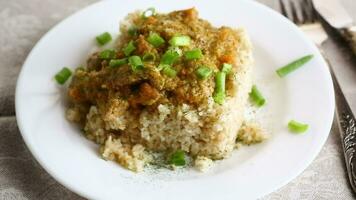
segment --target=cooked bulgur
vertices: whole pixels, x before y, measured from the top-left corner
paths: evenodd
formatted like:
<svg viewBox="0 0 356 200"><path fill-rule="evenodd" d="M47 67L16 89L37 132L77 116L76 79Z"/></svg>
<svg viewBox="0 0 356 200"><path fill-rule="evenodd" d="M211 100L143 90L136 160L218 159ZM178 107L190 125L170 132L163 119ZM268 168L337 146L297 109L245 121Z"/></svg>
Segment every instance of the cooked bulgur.
<svg viewBox="0 0 356 200"><path fill-rule="evenodd" d="M142 171L145 165L153 160L152 153L156 152L171 153L181 149L194 159L196 167L202 171L211 164L212 160L225 158L229 156L234 148L238 132L243 121L243 114L251 84L252 56L251 45L244 29L233 29L225 26L218 28L213 27L206 21L199 18L196 10L193 8L169 13L142 17L138 12L129 14L126 21L121 26L121 31L116 48L95 53L89 57L86 68L77 70L69 87L68 95L72 106L67 111L67 119L80 124L83 128L86 136L100 145L103 158L116 161L123 166L134 171ZM214 74L221 71L224 64L232 65L231 72L223 72L225 77L222 96L224 103L217 103L215 96L217 92L218 84ZM264 139L258 134L253 133L245 128L239 139L246 140L246 144ZM189 60L183 54L188 51L198 49L203 55ZM198 76L196 71L203 66L208 73ZM173 38L183 40L174 44ZM145 61L148 54L151 59Z"/></svg>

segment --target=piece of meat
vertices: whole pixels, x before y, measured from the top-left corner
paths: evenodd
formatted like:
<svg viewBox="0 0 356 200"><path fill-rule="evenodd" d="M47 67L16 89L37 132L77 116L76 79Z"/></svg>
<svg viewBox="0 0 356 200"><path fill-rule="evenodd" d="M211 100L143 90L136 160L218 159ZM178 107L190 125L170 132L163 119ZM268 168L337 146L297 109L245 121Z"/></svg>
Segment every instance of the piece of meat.
<svg viewBox="0 0 356 200"><path fill-rule="evenodd" d="M94 71L92 70L99 71L102 67L102 59L99 58L99 52L95 52L97 53L92 54L87 61L87 69L90 71Z"/></svg>
<svg viewBox="0 0 356 200"><path fill-rule="evenodd" d="M146 24L150 24L151 25L156 23L157 21L157 19L153 16L151 16L147 18L145 22Z"/></svg>
<svg viewBox="0 0 356 200"><path fill-rule="evenodd" d="M225 63L233 64L235 59L233 56L234 55L228 54L224 55L223 55L218 58L220 62L221 66L224 62Z"/></svg>
<svg viewBox="0 0 356 200"><path fill-rule="evenodd" d="M194 7L186 10L184 10L182 11L185 22L186 20L187 22L196 20L198 16L198 12L197 11Z"/></svg>
<svg viewBox="0 0 356 200"><path fill-rule="evenodd" d="M136 49L137 54L142 55L146 52L148 52L150 49L150 44L146 41L144 36L142 35L140 35L136 41L137 51Z"/></svg>
<svg viewBox="0 0 356 200"><path fill-rule="evenodd" d="M156 102L159 98L160 95L159 94L158 90L153 87L149 84L145 82L139 86L139 93L136 95L135 95L128 100L131 107L136 108L140 106L138 105L151 105Z"/></svg>

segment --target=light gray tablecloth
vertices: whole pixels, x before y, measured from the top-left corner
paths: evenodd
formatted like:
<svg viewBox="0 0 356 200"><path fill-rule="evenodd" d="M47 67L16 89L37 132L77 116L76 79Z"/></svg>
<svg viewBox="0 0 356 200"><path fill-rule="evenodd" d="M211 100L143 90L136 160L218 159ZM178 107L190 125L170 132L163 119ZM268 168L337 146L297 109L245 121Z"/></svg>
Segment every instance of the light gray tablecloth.
<svg viewBox="0 0 356 200"><path fill-rule="evenodd" d="M37 164L23 142L16 123L14 108L14 92L18 73L27 55L35 44L41 37L46 32L54 25L77 10L95 1L94 0L0 0L0 139L0 199L82 199L80 197L60 185ZM319 155L307 169L293 181L272 194L268 195L262 199L353 199L354 197L348 185L339 136L335 125L325 145ZM329 40L325 46L326 52L337 71L341 84L355 112L356 110L356 69L355 60L346 55L348 50L335 41ZM352 0L343 0L350 11L356 10L356 2ZM278 0L259 0L278 10Z"/></svg>

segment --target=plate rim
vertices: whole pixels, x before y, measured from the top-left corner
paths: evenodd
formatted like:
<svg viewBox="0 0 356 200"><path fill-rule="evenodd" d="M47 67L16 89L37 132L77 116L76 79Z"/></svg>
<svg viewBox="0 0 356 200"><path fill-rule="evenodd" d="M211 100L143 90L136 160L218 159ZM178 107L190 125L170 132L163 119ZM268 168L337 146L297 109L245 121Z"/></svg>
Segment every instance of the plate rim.
<svg viewBox="0 0 356 200"><path fill-rule="evenodd" d="M37 154L35 149L32 145L29 138L30 134L27 134L28 130L25 130L21 117L19 107L20 101L19 94L21 90L20 84L23 79L25 66L28 66L28 62L33 54L52 32L72 18L92 8L97 6L112 1L110 0L106 1L99 1L84 7L71 14L60 21L54 26L49 29L37 42L31 50L27 56L22 66L16 82L15 97L15 109L17 124L20 131L22 137L28 149L30 150L31 154L46 172L51 176L59 183L71 191L83 197L88 198L93 198L90 196L70 181L66 180L50 169L45 162L44 163L39 154ZM292 181L306 169L307 169L320 152L325 144L331 130L332 122L334 118L334 114L329 118L328 128L329 132L323 137L318 145L313 153L313 155L309 155L302 166L301 166L291 174L289 178L277 184L271 189L260 195L260 197L264 196L282 187ZM264 10L274 15L279 15L281 19L286 23L292 25L294 32L298 32L298 34L302 36L305 41L309 41L310 46L310 42L309 38L301 32L297 26L291 22L286 18L277 12L270 8L265 5L255 1L241 0L254 6L260 7ZM335 112L335 98L334 87L332 83L330 71L327 67L328 77L327 77L331 83L331 94L332 106L330 109L331 113ZM311 48L320 54L317 48L312 44ZM328 65L322 56L321 62L326 66Z"/></svg>

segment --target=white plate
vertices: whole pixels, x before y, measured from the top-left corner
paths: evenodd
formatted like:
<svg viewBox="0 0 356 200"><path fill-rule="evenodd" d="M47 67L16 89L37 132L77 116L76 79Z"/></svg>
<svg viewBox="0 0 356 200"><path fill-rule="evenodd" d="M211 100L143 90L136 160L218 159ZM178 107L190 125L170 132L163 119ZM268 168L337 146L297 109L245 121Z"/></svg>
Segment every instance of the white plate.
<svg viewBox="0 0 356 200"><path fill-rule="evenodd" d="M332 82L327 66L315 46L291 23L280 15L265 7L251 1L220 1L205 1L183 0L173 3L172 1L123 0L119 1L102 1L82 10L62 22L45 35L32 50L23 67L18 81L16 93L16 111L19 128L27 145L40 164L56 179L65 186L83 196L93 199L185 199L252 199L269 193L289 182L304 170L318 154L330 131L334 108L334 96ZM52 76L64 66L79 66L95 46L94 37L105 30L117 35L119 22L128 13L138 9L145 9L152 6L163 12L195 6L200 12L200 16L217 26L224 25L235 27L245 27L251 36L254 47L256 64L255 68L257 84L266 96L267 104L261 110L260 119L271 133L271 139L261 144L244 148L235 152L231 158L220 162L209 172L205 174L190 170L176 172L168 171L149 172L136 174L122 168L115 163L101 160L97 152L97 146L84 138L76 127L65 119L65 90L57 85ZM307 53L316 55L307 65L283 79L276 76L275 69ZM290 134L285 126L291 118L310 124L310 130L304 135Z"/></svg>

